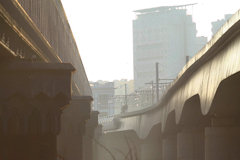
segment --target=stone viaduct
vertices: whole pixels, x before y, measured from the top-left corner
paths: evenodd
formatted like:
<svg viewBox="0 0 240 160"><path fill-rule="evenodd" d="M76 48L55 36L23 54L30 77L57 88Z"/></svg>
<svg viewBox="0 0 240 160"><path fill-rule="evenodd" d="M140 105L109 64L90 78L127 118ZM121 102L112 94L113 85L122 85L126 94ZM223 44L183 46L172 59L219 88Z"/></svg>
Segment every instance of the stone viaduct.
<svg viewBox="0 0 240 160"><path fill-rule="evenodd" d="M87 149L81 146L89 146L91 149L92 137L92 133L97 124L97 112L91 112L92 93L85 72L75 41L60 0L0 0L0 85L0 159L3 160L63 160L82 159L83 155L82 151ZM87 129L84 124L88 124Z"/></svg>
<svg viewBox="0 0 240 160"><path fill-rule="evenodd" d="M160 103L143 110L124 114L116 116L114 120L114 127L99 138L99 142L108 147L117 160L124 159L157 160L234 160L240 159L240 100L239 96L240 86L240 11L238 11L212 38L184 67L163 97ZM100 159L113 159L110 153L99 147L97 154Z"/></svg>

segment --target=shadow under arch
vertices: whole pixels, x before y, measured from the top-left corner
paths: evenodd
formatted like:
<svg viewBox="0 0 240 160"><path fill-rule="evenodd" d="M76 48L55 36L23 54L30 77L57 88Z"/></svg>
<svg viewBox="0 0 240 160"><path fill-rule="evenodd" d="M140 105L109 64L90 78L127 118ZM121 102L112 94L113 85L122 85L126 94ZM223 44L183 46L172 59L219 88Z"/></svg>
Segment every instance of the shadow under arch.
<svg viewBox="0 0 240 160"><path fill-rule="evenodd" d="M240 72L238 72L227 78L222 81L221 82L218 87L216 93L214 97L209 111L207 115L217 117L239 117L240 113L240 94L239 96L240 90Z"/></svg>
<svg viewBox="0 0 240 160"><path fill-rule="evenodd" d="M179 119L178 125L185 127L185 126L190 127L194 127L201 126L203 123L205 117L204 116L202 113L201 108L200 98L198 94L197 94L193 96L186 101L185 101L180 117L180 121Z"/></svg>
<svg viewBox="0 0 240 160"><path fill-rule="evenodd" d="M151 129L147 137L143 139L146 140L155 140L153 141L158 140L159 140L159 142L162 134L162 124L160 123L156 124L151 128Z"/></svg>
<svg viewBox="0 0 240 160"><path fill-rule="evenodd" d="M162 133L165 134L169 134L177 132L178 128L176 122L176 117L175 110L171 111L168 115L164 126L163 125Z"/></svg>

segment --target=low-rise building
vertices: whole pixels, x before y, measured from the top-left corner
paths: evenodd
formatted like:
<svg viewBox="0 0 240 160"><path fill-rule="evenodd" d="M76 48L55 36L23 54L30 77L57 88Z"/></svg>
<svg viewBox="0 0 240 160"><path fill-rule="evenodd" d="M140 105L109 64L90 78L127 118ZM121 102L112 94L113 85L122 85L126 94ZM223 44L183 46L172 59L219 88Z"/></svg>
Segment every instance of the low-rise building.
<svg viewBox="0 0 240 160"><path fill-rule="evenodd" d="M114 103L112 97L113 99L114 93L114 83L112 82L100 81L96 81L98 82L92 82L90 83L93 94L93 100L94 98L93 106L93 110L95 110L99 111L99 116L106 116L114 114Z"/></svg>

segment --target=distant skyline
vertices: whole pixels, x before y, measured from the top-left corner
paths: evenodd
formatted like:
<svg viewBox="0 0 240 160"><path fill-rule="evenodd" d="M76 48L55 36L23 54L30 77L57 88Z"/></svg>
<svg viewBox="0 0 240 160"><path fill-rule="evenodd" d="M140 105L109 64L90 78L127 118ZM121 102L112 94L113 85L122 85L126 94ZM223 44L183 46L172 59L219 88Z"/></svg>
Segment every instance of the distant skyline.
<svg viewBox="0 0 240 160"><path fill-rule="evenodd" d="M193 20L196 24L198 33L197 36L205 36L209 38L211 37L211 22L224 18L224 14L234 14L240 7L240 2L233 0L224 1L208 0L198 0L194 1L186 0L130 0L101 0L103 1L93 0L84 1L68 0L61 0L67 16L81 56L89 81L105 80L110 81L122 79L133 79L133 63L132 56L133 58L132 39L132 21L135 17L134 10L163 6L189 4L194 3L198 3L197 5L188 8L188 13L193 15Z"/></svg>

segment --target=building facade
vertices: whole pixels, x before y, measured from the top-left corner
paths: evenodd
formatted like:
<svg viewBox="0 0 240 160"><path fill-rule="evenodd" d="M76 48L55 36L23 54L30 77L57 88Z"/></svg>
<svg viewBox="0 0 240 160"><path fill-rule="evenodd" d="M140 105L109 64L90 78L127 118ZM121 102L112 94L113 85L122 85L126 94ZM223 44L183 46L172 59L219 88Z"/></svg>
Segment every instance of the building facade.
<svg viewBox="0 0 240 160"><path fill-rule="evenodd" d="M93 103L93 109L100 112L99 117L104 116L113 115L114 113L114 104L113 100L114 92L114 84L113 82L109 82L99 81L97 82L91 82L91 90L92 88L94 102Z"/></svg>
<svg viewBox="0 0 240 160"><path fill-rule="evenodd" d="M123 106L125 106L127 104L129 107L129 103L131 98L130 94L134 93L134 80L120 79L122 80L115 80L114 83L115 90L114 93L114 100L115 114L120 114L122 111Z"/></svg>
<svg viewBox="0 0 240 160"><path fill-rule="evenodd" d="M135 81L131 80L121 79L123 80L114 80L113 82L103 81L91 82L91 86L93 94L94 101L93 104L93 109L97 111L99 111L99 117L103 117L110 116L112 115L121 113L122 106L123 106L127 103L129 103L125 101L130 101L130 94L134 92L134 82Z"/></svg>
<svg viewBox="0 0 240 160"><path fill-rule="evenodd" d="M155 63L158 62L159 64L159 78L165 78L174 79L183 66L185 65L189 58L193 57L194 54L207 42L207 38L203 37L196 37L197 30L196 29L196 24L192 20L192 16L187 14L186 6L167 6L165 7L160 7L140 10L134 11L138 17L133 21L133 53L134 73L135 89L141 88L147 83L151 81L155 81Z"/></svg>
<svg viewBox="0 0 240 160"><path fill-rule="evenodd" d="M211 23L212 25L212 30L211 28L212 34L213 37L217 32L226 22L232 15L233 14L227 14L223 16L225 17L224 18L220 20L215 21Z"/></svg>

